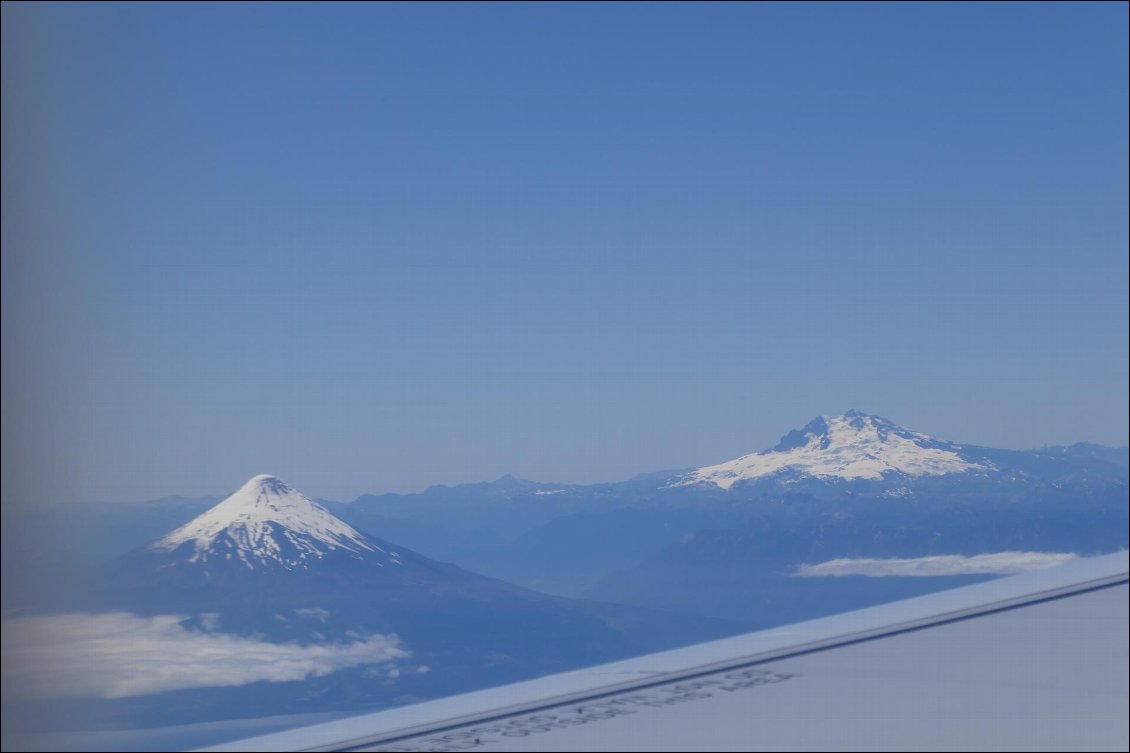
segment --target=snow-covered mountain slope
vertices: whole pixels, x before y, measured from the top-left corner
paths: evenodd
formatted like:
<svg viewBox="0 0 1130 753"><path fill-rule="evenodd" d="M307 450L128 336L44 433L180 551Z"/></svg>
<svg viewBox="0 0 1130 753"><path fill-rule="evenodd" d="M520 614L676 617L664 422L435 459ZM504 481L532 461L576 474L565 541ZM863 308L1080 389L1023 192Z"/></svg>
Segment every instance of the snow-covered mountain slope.
<svg viewBox="0 0 1130 753"><path fill-rule="evenodd" d="M403 702L403 698L443 695L690 642L709 639L743 627L732 623L677 615L663 615L542 594L437 561L354 528L275 477L257 476L220 504L153 543L120 556L90 581L90 587L68 600L66 610L86 613L125 612L145 619L173 615L187 631L240 636L277 643L332 647L395 634L416 659L432 669L423 674L407 673L399 678L359 674L338 686L297 684L277 695L270 689L248 686L246 695L217 693L201 701L226 708L229 699L292 698L306 709L340 710L350 703ZM194 703L170 703L192 717Z"/></svg>
<svg viewBox="0 0 1130 753"><path fill-rule="evenodd" d="M151 544L150 549L162 552L183 552L188 563L200 563L218 559L238 561L250 569L268 566L280 566L287 569L308 568L310 563L332 554L377 560L378 564L400 565L401 561L395 552L388 551L278 478L270 475L258 475L246 482L238 491L198 517Z"/></svg>
<svg viewBox="0 0 1130 753"><path fill-rule="evenodd" d="M800 430L795 430L786 435L776 447L720 464L697 469L679 478L673 485L680 486L705 483L728 489L738 482L784 474L829 479L882 479L890 473L910 477L930 476L988 470L987 466L962 457L960 446L903 428L886 419L850 410L841 416L816 418Z"/></svg>

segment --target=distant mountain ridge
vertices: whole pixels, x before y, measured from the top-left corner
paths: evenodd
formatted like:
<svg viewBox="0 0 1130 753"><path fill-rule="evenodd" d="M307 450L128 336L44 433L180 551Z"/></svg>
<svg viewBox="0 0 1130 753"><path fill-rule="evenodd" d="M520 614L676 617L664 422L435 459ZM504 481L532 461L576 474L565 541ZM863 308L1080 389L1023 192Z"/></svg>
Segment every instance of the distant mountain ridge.
<svg viewBox="0 0 1130 753"><path fill-rule="evenodd" d="M1120 539L1118 521L1126 515L1128 450L1085 443L1025 450L1006 450L949 442L859 411L819 419L786 434L773 448L703 468L641 474L626 481L592 484L542 483L505 476L496 481L431 487L420 493L364 495L351 502L317 501L317 505L372 541L374 532L398 543L390 551L402 554L404 548L534 589L576 596L614 570L629 567L696 532L744 525L749 515L799 513L815 501L858 512L868 506L905 515L937 515L941 525L983 515L1010 515L1016 531L1008 546L1027 547L1023 539L1071 543L1038 526L1053 516L1071 522L1073 512L1100 507L1112 522L1111 534L1096 540L1094 550L1106 550ZM48 507L25 529L51 531L52 541L68 540L62 552L33 539L4 548L5 567L32 567L47 574L58 572L61 593L85 571L157 538L166 549L176 542L186 555L168 561L187 562L195 552L213 566L234 552L229 545L251 533L251 529L210 539L206 530L183 531L179 540L168 533L206 512L215 500L168 498L151 502ZM269 521L262 522L279 556L294 562L312 562L330 551L326 542L313 538L313 550L301 551ZM6 590L6 606L33 606L51 595L48 589ZM1073 535L1070 542L1086 542L1087 536Z"/></svg>
<svg viewBox="0 0 1130 753"><path fill-rule="evenodd" d="M350 503L309 499L274 476L256 476L224 500L168 498L151 502L49 507L40 522L22 528L43 533L3 552L6 569L43 576L23 578L32 588L5 592L5 606L30 611L128 612L143 618L178 615L186 629L296 645L346 644L373 635L396 636L412 659L404 674L375 683L362 667L300 684L184 692L179 696L106 702L105 714L138 712L157 723L189 722L200 703L238 716L277 713L280 701L307 709L306 697L316 697L320 708L360 708L450 693L706 639L752 627L811 617L929 591L988 575L935 578L795 578L797 567L844 558L905 558L1021 552L1095 554L1127 547L1127 451L1087 444L1016 451L957 444L901 427L888 420L851 410L788 433L773 448L718 465L645 474L620 482L588 485L532 482L506 476L494 482L432 487L418 494L365 495ZM84 586L43 588L50 567L60 572L49 581Z"/></svg>
<svg viewBox="0 0 1130 753"><path fill-rule="evenodd" d="M695 557L738 560L751 547L789 559L800 556L805 538L836 539L827 556L912 556L954 553L958 542L977 543L967 554L1033 549L1094 553L1116 549L1126 540L1128 450L1085 443L1027 450L1000 449L953 442L900 426L888 419L853 410L837 416L821 417L785 434L774 447L719 464L688 470L643 474L622 482L585 485L505 483L434 487L415 495L367 495L339 508L343 518L365 531L378 526L419 551L464 564L477 571L555 593L624 600L631 589L591 591L592 587L617 572L632 569L674 547L693 548L689 541L729 541L755 518L757 534L723 546L695 549ZM785 529L796 538L785 551L772 532ZM668 594L657 584L653 606ZM806 518L820 523L808 529L799 524ZM744 565L733 565L735 584ZM707 577L693 588L709 589Z"/></svg>

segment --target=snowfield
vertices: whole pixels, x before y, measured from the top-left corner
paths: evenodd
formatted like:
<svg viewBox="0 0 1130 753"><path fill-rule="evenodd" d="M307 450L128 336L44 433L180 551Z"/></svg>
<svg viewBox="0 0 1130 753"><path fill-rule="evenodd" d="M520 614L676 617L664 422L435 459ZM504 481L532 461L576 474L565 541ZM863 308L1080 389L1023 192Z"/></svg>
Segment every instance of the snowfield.
<svg viewBox="0 0 1130 753"><path fill-rule="evenodd" d="M850 411L842 416L817 418L801 431L790 434L775 448L693 471L671 485L678 486L705 483L728 489L737 482L766 477L785 472L825 479L880 479L889 474L895 473L910 477L941 475L989 469L983 465L965 460L959 454L960 447L898 426L880 417Z"/></svg>
<svg viewBox="0 0 1130 753"><path fill-rule="evenodd" d="M333 550L359 556L366 554L384 554L386 563L401 564L396 552L386 552L361 533L276 477L264 474L253 477L235 493L208 511L150 545L153 550L174 551L188 544L193 550L188 562L203 562L211 558L237 559L251 569L270 563L277 563L289 569L307 567L309 561L320 558Z"/></svg>

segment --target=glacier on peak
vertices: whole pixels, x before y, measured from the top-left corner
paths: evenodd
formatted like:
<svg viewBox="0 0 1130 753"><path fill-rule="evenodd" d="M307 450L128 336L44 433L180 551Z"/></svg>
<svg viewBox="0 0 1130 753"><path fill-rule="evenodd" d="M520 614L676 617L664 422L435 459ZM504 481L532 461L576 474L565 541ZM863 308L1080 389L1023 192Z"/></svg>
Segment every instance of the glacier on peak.
<svg viewBox="0 0 1130 753"><path fill-rule="evenodd" d="M728 489L738 482L771 476L785 472L825 479L880 479L891 473L912 477L940 475L978 470L987 470L987 466L966 460L959 455L960 446L903 428L887 419L852 410L838 416L816 418L801 429L789 432L773 448L716 465L699 468L677 479L672 485L681 486L704 483Z"/></svg>
<svg viewBox="0 0 1130 753"><path fill-rule="evenodd" d="M171 552L188 547L188 561L194 563L217 559L236 559L251 569L273 563L289 568L303 568L332 552L341 553L357 558L378 554L393 564L401 564L395 552L386 552L372 540L275 476L260 474L252 478L233 494L191 521L149 545L152 550Z"/></svg>

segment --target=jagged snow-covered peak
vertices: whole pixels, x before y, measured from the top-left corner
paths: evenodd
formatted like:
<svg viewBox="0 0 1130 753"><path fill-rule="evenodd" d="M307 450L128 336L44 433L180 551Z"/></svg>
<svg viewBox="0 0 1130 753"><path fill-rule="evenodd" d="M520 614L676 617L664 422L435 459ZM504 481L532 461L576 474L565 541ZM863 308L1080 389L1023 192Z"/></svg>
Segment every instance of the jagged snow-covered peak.
<svg viewBox="0 0 1130 753"><path fill-rule="evenodd" d="M840 416L816 418L800 430L795 430L786 435L776 447L717 465L697 469L676 481L675 485L710 483L725 489L740 481L765 477L784 472L796 475L832 479L879 479L888 474L899 474L910 477L956 473L986 469L983 465L967 461L959 455L960 446L900 427L887 419L852 410Z"/></svg>
<svg viewBox="0 0 1130 753"><path fill-rule="evenodd" d="M374 542L278 478L265 474L253 477L236 492L203 514L150 545L151 550L172 551L191 545L190 562L203 562L213 559L235 560L252 569L274 563L290 569L302 568L332 552L343 553L356 558L376 555L380 561L400 564L398 556L382 549Z"/></svg>

